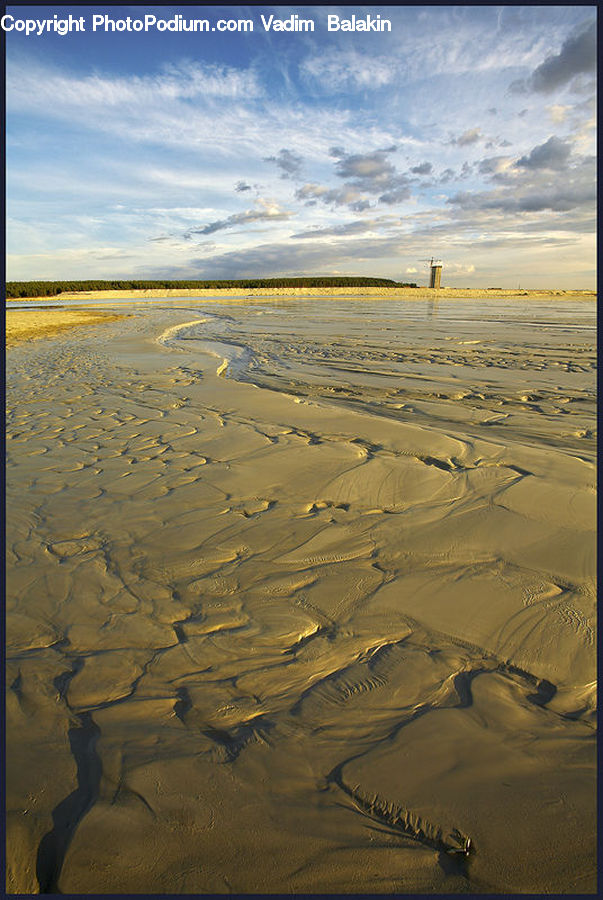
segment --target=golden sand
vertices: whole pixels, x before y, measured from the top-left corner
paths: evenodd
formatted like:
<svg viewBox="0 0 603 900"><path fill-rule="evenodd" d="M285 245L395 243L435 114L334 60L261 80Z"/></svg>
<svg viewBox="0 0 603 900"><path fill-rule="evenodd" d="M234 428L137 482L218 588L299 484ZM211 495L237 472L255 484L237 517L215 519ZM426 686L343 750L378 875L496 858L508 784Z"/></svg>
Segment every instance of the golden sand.
<svg viewBox="0 0 603 900"><path fill-rule="evenodd" d="M18 310L9 308L6 313L6 346L10 347L22 342L52 335L68 330L76 326L100 324L114 321L124 317L119 315L94 312L85 310L45 309Z"/></svg>
<svg viewBox="0 0 603 900"><path fill-rule="evenodd" d="M472 304L394 305L374 298L364 306L339 302L135 306L126 319L13 347L7 357L7 887L12 893L564 893L596 892L596 582L596 438L594 310L586 303L478 309Z"/></svg>
<svg viewBox="0 0 603 900"><path fill-rule="evenodd" d="M136 299L170 297L220 297L221 299L265 297L314 297L355 298L388 297L392 299L510 299L514 298L529 299L596 299L596 291L582 290L578 291L560 290L534 290L455 288L448 287L432 289L426 287L410 288L366 287L325 287L307 288L274 288L178 289L114 290L71 292L65 292L51 299L94 299L103 300L132 298ZM40 301L39 297L33 298L20 298L20 301L35 300Z"/></svg>

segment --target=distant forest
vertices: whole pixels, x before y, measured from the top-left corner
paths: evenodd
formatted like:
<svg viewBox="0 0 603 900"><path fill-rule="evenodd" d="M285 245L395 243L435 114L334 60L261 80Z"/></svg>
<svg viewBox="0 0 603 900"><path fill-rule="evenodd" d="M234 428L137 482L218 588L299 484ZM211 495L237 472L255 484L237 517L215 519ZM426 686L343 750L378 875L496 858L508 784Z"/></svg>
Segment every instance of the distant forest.
<svg viewBox="0 0 603 900"><path fill-rule="evenodd" d="M219 290L231 288L249 289L259 288L364 287L418 287L415 283L404 283L382 278L358 277L301 277L297 278L260 278L241 280L154 280L150 281L126 280L104 281L106 280L6 282L6 298L53 296L66 292L113 290L198 289L212 289Z"/></svg>

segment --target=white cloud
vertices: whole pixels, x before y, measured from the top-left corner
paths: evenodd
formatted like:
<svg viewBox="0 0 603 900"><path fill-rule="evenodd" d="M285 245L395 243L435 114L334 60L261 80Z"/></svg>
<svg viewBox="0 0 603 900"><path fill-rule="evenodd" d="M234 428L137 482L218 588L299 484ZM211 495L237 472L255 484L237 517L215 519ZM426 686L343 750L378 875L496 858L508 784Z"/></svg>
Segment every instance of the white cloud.
<svg viewBox="0 0 603 900"><path fill-rule="evenodd" d="M129 144L139 142L186 151L202 148L220 154L220 163L240 159L242 152L260 159L266 152L281 148L283 132L295 136L296 152L309 157L327 153L333 130L353 142L356 131L349 110L316 109L311 116L305 108L264 97L255 72L249 69L233 70L223 67L179 67L152 77L66 74L49 65L22 60L8 64L6 93L8 116L25 113L64 123L69 127L126 139ZM391 139L387 133L373 128L376 141Z"/></svg>
<svg viewBox="0 0 603 900"><path fill-rule="evenodd" d="M157 75L124 77L95 74L84 76L68 75L32 64L7 66L7 98L11 106L22 111L26 109L43 109L46 104L51 115L55 108L84 107L98 108L137 105L147 106L157 103L213 98L242 99L259 96L261 90L254 72L250 70L239 70L221 66L187 63L167 67Z"/></svg>
<svg viewBox="0 0 603 900"><path fill-rule="evenodd" d="M479 141L481 137L480 129L476 127L468 129L456 138L454 142L460 146L467 146L475 143Z"/></svg>
<svg viewBox="0 0 603 900"><path fill-rule="evenodd" d="M568 105L558 104L554 104L545 108L549 114L553 123L560 124L566 120L567 115L572 109L572 107Z"/></svg>
<svg viewBox="0 0 603 900"><path fill-rule="evenodd" d="M397 60L380 60L353 50L337 52L328 56L322 55L311 57L303 61L300 67L301 73L319 93L329 93L345 90L374 90L390 84L396 78Z"/></svg>

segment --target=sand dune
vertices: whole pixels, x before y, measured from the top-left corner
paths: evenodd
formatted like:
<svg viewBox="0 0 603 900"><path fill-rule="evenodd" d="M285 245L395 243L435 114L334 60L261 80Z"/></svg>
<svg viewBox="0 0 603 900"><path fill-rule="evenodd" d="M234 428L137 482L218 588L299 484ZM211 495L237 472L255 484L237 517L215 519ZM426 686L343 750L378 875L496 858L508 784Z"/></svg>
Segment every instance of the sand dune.
<svg viewBox="0 0 603 900"><path fill-rule="evenodd" d="M76 329L10 349L7 367L8 605L8 890L12 892L115 893L341 892L430 893L595 892L595 386L594 309L586 303L472 310L470 304L395 306L373 299L362 308L334 298L326 310L316 300L240 305L175 303L133 308L130 316L97 329Z"/></svg>

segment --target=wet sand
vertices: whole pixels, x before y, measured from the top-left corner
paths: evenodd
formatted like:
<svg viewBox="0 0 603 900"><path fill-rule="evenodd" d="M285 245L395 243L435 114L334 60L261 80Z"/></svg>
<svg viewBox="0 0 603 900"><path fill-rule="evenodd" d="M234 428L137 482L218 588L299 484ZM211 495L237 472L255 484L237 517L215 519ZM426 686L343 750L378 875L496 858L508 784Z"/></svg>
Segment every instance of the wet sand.
<svg viewBox="0 0 603 900"><path fill-rule="evenodd" d="M12 348L7 355L8 891L15 893L423 892L428 893L595 892L595 308L590 302L470 303L383 301L376 296L362 304L298 299L237 305L185 300L134 306L126 319L64 332Z"/></svg>

